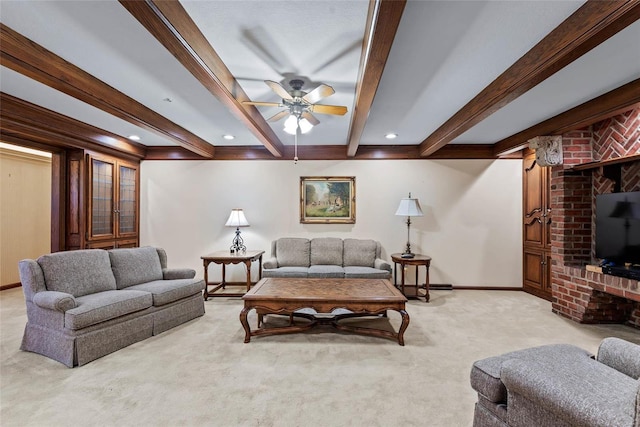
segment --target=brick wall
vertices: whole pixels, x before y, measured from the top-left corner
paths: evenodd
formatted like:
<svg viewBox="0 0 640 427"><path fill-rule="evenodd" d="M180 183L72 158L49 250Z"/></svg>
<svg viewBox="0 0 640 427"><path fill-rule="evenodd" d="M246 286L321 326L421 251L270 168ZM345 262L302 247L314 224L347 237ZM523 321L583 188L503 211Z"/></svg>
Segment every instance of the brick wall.
<svg viewBox="0 0 640 427"><path fill-rule="evenodd" d="M597 123L590 127L569 132L563 134L563 149L564 165L552 168L551 179L551 197L552 219L551 236L552 262L551 275L554 312L582 323L625 323L640 328L640 290L638 281L603 274L586 270L585 265L594 263L595 195L612 192L614 183L602 175L600 168L579 172L573 171L571 167L583 163L610 159L640 153L640 107L624 113ZM623 164L621 174L621 191L640 191L640 161Z"/></svg>

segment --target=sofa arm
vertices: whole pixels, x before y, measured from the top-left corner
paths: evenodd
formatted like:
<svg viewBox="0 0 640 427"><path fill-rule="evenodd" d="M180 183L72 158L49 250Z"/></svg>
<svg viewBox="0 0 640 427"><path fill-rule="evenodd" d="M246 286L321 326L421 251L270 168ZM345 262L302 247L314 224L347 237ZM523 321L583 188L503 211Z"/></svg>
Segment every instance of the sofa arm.
<svg viewBox="0 0 640 427"><path fill-rule="evenodd" d="M584 360L576 360L575 364L559 363L547 360L539 362L511 359L503 363L500 376L508 392L508 406L509 417L518 417L521 425L525 425L530 411L532 424L541 410L546 412L570 425L583 426L634 426L634 416L639 382L632 379L592 359Z"/></svg>
<svg viewBox="0 0 640 427"><path fill-rule="evenodd" d="M33 297L33 301L38 307L57 311L64 312L77 306L76 301L73 295L67 293L55 291L43 291L36 293Z"/></svg>
<svg viewBox="0 0 640 427"><path fill-rule="evenodd" d="M603 340L598 348L597 360L606 365L635 379L640 379L640 345L635 344L618 338L610 337Z"/></svg>
<svg viewBox="0 0 640 427"><path fill-rule="evenodd" d="M266 259L263 263L263 268L268 269L273 269L278 268L278 264L277 259L278 258L272 257L268 259Z"/></svg>
<svg viewBox="0 0 640 427"><path fill-rule="evenodd" d="M374 260L374 268L384 270L386 270L390 272L392 271L391 266L389 263L382 259L378 258Z"/></svg>
<svg viewBox="0 0 640 427"><path fill-rule="evenodd" d="M174 269L162 268L163 276L163 280L184 279L190 279L194 278L196 273L195 270L186 268L182 269L178 269L174 268Z"/></svg>

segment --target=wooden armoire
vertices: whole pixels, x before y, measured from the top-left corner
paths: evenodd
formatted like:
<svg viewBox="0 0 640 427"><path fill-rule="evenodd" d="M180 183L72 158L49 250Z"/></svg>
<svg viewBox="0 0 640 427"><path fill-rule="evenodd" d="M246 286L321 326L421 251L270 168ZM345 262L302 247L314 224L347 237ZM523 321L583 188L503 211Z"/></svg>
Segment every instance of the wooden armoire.
<svg viewBox="0 0 640 427"><path fill-rule="evenodd" d="M525 155L523 162L523 287L524 291L548 300L552 300L551 285L551 238L550 179L551 167L540 167L535 160L535 152Z"/></svg>

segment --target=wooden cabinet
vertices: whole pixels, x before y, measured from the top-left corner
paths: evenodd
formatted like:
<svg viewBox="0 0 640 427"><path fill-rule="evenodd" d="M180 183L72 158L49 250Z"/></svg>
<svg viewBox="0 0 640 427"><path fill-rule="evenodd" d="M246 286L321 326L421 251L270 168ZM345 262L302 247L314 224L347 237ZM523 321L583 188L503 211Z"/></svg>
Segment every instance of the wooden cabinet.
<svg viewBox="0 0 640 427"><path fill-rule="evenodd" d="M77 151L68 156L69 189L68 193L69 207L67 217L67 249L98 248L106 249L139 246L139 163L82 151Z"/></svg>
<svg viewBox="0 0 640 427"><path fill-rule="evenodd" d="M129 245L131 240L137 240L138 232L138 166L121 160L100 156L88 155L88 202L87 239L93 247L97 244L102 246L112 241L118 248L122 244Z"/></svg>
<svg viewBox="0 0 640 427"><path fill-rule="evenodd" d="M523 163L523 288L527 292L549 300L552 298L551 289L551 250L550 246L551 242L550 175L550 168L538 166L535 161L535 153L525 156Z"/></svg>
<svg viewBox="0 0 640 427"><path fill-rule="evenodd" d="M134 247L138 245L139 180L138 165L130 162L114 158L88 154L87 159L88 172L87 187L87 229L86 238L86 248L103 248Z"/></svg>

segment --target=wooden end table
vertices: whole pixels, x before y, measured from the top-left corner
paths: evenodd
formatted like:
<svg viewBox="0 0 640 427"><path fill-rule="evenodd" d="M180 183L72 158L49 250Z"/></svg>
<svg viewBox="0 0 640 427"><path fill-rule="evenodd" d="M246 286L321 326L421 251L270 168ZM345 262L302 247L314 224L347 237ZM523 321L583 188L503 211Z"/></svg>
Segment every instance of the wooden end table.
<svg viewBox="0 0 640 427"><path fill-rule="evenodd" d="M400 287L403 294L408 297L420 297L419 289L425 289L425 302L429 302L430 298L429 291L429 270L431 259L431 257L425 255L417 254L412 258L402 258L402 254L398 253L393 253L391 257L394 263L394 285L398 287L397 280L398 276L397 269L398 264L400 264L402 270ZM405 284L405 266L409 265L416 266L415 279L415 285L409 285ZM418 285L418 270L419 266L424 266L426 270L426 280L424 285Z"/></svg>
<svg viewBox="0 0 640 427"><path fill-rule="evenodd" d="M204 269L205 290L203 295L205 301L210 297L241 297L245 293L215 293L220 289L224 289L228 286L245 286L242 285L226 283L226 265L233 264L244 263L247 269L246 278L246 291L249 291L251 287L251 266L253 261L258 261L259 265L259 281L262 277L262 257L265 251L247 251L243 253L235 253L233 254L228 251L218 251L202 257ZM216 285L209 283L208 278L208 267L211 262L218 264L222 264L222 281ZM215 286L210 292L208 289L209 285Z"/></svg>

